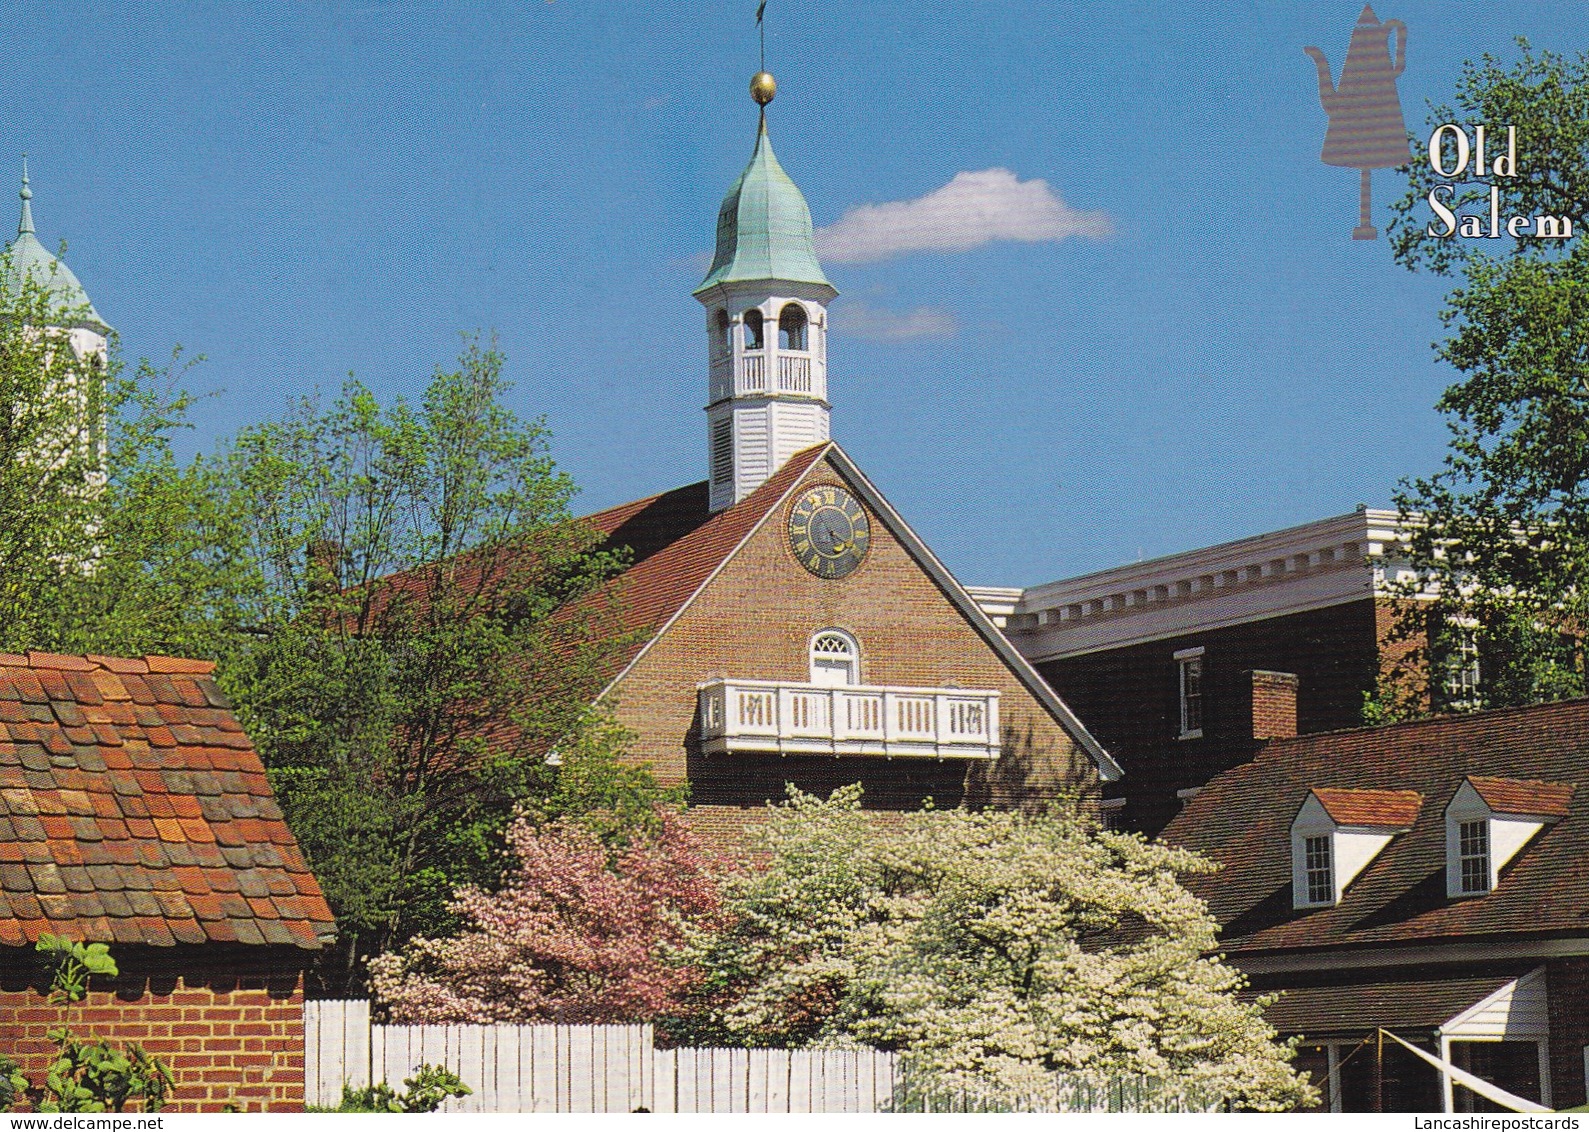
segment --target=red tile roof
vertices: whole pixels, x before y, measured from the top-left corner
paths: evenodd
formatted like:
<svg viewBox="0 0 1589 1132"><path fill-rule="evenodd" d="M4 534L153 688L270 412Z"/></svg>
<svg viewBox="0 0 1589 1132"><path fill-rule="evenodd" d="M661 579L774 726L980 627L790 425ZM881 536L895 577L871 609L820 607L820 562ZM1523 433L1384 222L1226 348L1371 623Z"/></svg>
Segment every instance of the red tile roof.
<svg viewBox="0 0 1589 1132"><path fill-rule="evenodd" d="M86 941L163 946L216 942L321 947L334 933L334 919L276 804L257 753L210 676L211 663L167 657L121 658L31 653L25 656L0 653L0 945L25 946L47 932Z"/></svg>
<svg viewBox="0 0 1589 1132"><path fill-rule="evenodd" d="M713 515L708 510L707 486L704 482L599 512L584 519L607 537L609 547L629 547L634 558L630 566L592 601L607 600L615 588L622 605L617 633L631 635L632 643L612 659L612 676L624 670L726 560L792 486L822 457L830 446L826 442L792 456L770 479L736 504Z"/></svg>
<svg viewBox="0 0 1589 1132"><path fill-rule="evenodd" d="M1589 935L1589 870L1582 865L1589 848L1589 792L1545 786L1589 781L1589 699L1572 701L1271 741L1254 761L1220 774L1193 798L1162 834L1164 840L1202 852L1224 866L1219 873L1187 880L1222 923L1221 948L1237 960L1242 954L1509 937L1508 947L1525 935ZM1428 799L1407 832L1397 837L1369 864L1333 907L1293 910L1289 826L1310 788L1366 791L1416 791ZM1558 803L1563 817L1533 838L1503 870L1497 888L1480 898L1451 899L1446 894L1444 810L1468 778L1526 783L1529 804Z"/></svg>
<svg viewBox="0 0 1589 1132"><path fill-rule="evenodd" d="M1493 811L1504 814L1562 817L1567 814L1574 787L1570 784L1476 776L1469 776L1467 780Z"/></svg>
<svg viewBox="0 0 1589 1132"><path fill-rule="evenodd" d="M1333 788L1323 787L1312 791L1331 818L1338 824L1403 829L1410 827L1416 819L1422 805L1423 796L1415 791L1399 791Z"/></svg>

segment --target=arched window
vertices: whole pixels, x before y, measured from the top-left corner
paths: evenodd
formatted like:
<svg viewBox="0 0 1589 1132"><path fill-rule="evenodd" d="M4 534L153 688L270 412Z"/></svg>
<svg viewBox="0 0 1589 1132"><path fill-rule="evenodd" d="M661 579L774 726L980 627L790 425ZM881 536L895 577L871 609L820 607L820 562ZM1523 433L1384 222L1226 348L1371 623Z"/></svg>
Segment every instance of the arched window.
<svg viewBox="0 0 1589 1132"><path fill-rule="evenodd" d="M719 309L715 316L715 327L714 346L719 353L728 353L730 346L730 317L726 309Z"/></svg>
<svg viewBox="0 0 1589 1132"><path fill-rule="evenodd" d="M764 318L762 312L758 309L752 308L744 313L743 320L746 350L761 350L764 346Z"/></svg>
<svg viewBox="0 0 1589 1132"><path fill-rule="evenodd" d="M808 320L804 309L800 304L791 302L782 309L779 320L780 340L780 348L785 350L804 351L807 347L807 328Z"/></svg>
<svg viewBox="0 0 1589 1132"><path fill-rule="evenodd" d="M810 662L811 684L831 687L859 684L859 655L855 639L849 634L839 629L826 629L813 636L810 647Z"/></svg>

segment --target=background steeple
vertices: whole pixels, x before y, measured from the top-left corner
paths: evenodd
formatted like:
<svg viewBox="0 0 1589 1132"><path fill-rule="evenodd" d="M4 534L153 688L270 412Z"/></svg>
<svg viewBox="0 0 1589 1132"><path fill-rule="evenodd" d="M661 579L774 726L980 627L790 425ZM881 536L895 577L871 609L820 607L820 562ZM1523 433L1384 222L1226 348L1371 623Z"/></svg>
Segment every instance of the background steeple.
<svg viewBox="0 0 1589 1132"><path fill-rule="evenodd" d="M825 276L815 254L812 221L803 195L777 162L767 130L765 108L777 91L772 76L763 70L751 80L751 97L762 106L756 143L749 163L728 191L719 210L714 259L705 279L692 293L707 308L709 341L709 402L707 406L711 509L717 511L743 498L773 474L794 453L830 438L826 370L826 306L838 292Z"/></svg>
<svg viewBox="0 0 1589 1132"><path fill-rule="evenodd" d="M9 248L8 284L14 294L20 291L23 279L28 278L47 291L51 305L62 314L62 328L84 331L86 335L99 339L97 349L103 354L104 338L111 329L94 308L76 275L37 239L31 209L32 194L24 155L20 195L21 207L17 237ZM74 344L81 356L85 353L86 343L79 343L74 334Z"/></svg>

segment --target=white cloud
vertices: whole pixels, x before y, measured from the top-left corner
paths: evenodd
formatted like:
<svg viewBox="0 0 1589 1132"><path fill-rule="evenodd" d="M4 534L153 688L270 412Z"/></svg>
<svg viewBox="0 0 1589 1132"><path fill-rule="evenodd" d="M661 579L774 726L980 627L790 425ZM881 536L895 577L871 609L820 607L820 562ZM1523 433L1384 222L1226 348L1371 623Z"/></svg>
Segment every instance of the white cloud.
<svg viewBox="0 0 1589 1132"><path fill-rule="evenodd" d="M996 168L975 172L960 172L945 186L918 199L865 205L850 210L833 224L816 231L818 257L831 262L870 262L916 251L959 252L994 241L1049 242L1077 235L1100 240L1113 234L1111 219L1102 211L1076 211L1065 204L1041 178L1022 182L1010 169Z"/></svg>
<svg viewBox="0 0 1589 1132"><path fill-rule="evenodd" d="M868 340L897 342L912 340L953 338L958 332L958 324L952 312L940 308L922 307L902 312L874 307L860 301L847 301L835 308L831 317L831 327L835 333Z"/></svg>

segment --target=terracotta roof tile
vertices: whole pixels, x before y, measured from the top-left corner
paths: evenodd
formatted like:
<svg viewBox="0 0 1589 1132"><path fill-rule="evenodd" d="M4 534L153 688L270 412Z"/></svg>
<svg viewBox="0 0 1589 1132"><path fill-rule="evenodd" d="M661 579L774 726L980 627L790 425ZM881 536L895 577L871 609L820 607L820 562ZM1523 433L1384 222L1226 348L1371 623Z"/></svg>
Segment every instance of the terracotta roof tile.
<svg viewBox="0 0 1589 1132"><path fill-rule="evenodd" d="M89 940L162 946L218 941L320 947L332 924L330 911L282 819L257 755L210 676L213 664L176 658L67 657L35 652L28 655L0 654L0 945L22 946L51 931ZM265 898L273 892L291 899L287 909ZM267 919L272 929L253 926L255 916Z"/></svg>
<svg viewBox="0 0 1589 1132"><path fill-rule="evenodd" d="M1571 784L1470 775L1467 780L1490 808L1497 813L1557 817L1565 817L1575 788Z"/></svg>
<svg viewBox="0 0 1589 1132"><path fill-rule="evenodd" d="M49 653L29 650L25 666L40 671L41 675L48 673L54 675L64 671L91 671L95 665L87 657Z"/></svg>
<svg viewBox="0 0 1589 1132"><path fill-rule="evenodd" d="M152 673L187 673L201 675L208 675L214 671L214 662L194 659L163 656L149 656L145 658L148 671Z"/></svg>
<svg viewBox="0 0 1589 1132"><path fill-rule="evenodd" d="M1163 840L1200 851L1223 866L1217 874L1188 878L1187 885L1205 899L1222 924L1221 948L1237 960L1243 953L1368 946L1556 932L1582 933L1589 910L1589 870L1581 865L1589 846L1589 791L1574 791L1569 784L1589 780L1589 699L1271 741L1253 761L1224 772L1204 787L1164 831ZM1384 848L1334 906L1298 912L1291 907L1290 825L1309 789L1422 795L1425 800L1408 830ZM1527 812L1561 818L1531 840L1506 866L1495 889L1480 898L1449 899L1445 887L1445 809L1465 780L1506 807L1527 805Z"/></svg>

